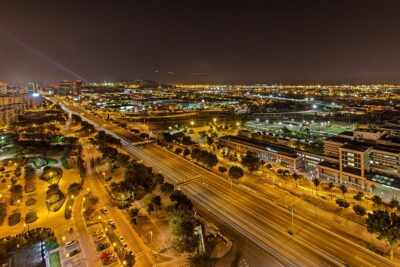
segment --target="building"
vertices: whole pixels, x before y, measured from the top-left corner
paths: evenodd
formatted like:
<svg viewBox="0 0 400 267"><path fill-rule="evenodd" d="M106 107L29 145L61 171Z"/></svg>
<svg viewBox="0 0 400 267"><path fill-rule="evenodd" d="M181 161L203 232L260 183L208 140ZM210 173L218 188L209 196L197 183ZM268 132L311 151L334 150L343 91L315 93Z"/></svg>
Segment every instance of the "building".
<svg viewBox="0 0 400 267"><path fill-rule="evenodd" d="M368 129L364 129L358 128L360 129L356 129L353 133L353 136L358 140L365 140L376 141L383 137L386 133L385 131L377 129L370 130Z"/></svg>
<svg viewBox="0 0 400 267"><path fill-rule="evenodd" d="M317 174L319 178L337 183L350 185L365 190L370 190L372 186L385 186L394 189L400 189L400 159L400 146L389 146L384 144L390 143L387 138L385 140L385 131L377 130L359 129L353 132L354 140L334 137L324 140L324 154L334 157L339 157L339 164L331 164L324 162L317 164Z"/></svg>
<svg viewBox="0 0 400 267"><path fill-rule="evenodd" d="M73 84L72 89L72 93L75 95L80 95L81 93L82 85L82 81L80 80L76 80Z"/></svg>
<svg viewBox="0 0 400 267"><path fill-rule="evenodd" d="M17 121L19 116L24 114L27 110L40 107L43 105L43 98L38 92L34 92L29 94L24 92L26 90L21 90L15 93L0 94L0 127L9 125Z"/></svg>
<svg viewBox="0 0 400 267"><path fill-rule="evenodd" d="M256 153L258 157L262 160L267 161L272 161L276 162L289 169L293 171L304 169L304 163L303 158L293 151L291 149L280 146L275 145L270 143L249 138L241 136L224 136L219 139L220 144L233 150L237 153L244 154L248 152L248 151Z"/></svg>

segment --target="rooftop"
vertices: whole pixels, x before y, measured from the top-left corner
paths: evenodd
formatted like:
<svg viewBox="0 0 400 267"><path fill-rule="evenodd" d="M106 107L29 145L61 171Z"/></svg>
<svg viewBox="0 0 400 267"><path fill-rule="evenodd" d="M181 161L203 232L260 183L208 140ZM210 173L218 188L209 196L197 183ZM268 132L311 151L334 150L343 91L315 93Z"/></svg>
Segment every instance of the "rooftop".
<svg viewBox="0 0 400 267"><path fill-rule="evenodd" d="M258 140L249 138L242 136L234 136L229 135L219 138L223 139L243 144L248 145L259 148L265 150L273 152L294 158L295 158L299 157L296 152L288 148L281 146L276 145L268 142Z"/></svg>
<svg viewBox="0 0 400 267"><path fill-rule="evenodd" d="M351 144L347 143L345 144L340 148L342 148L356 151L363 152L364 152L369 149L369 146L360 145L356 143Z"/></svg>

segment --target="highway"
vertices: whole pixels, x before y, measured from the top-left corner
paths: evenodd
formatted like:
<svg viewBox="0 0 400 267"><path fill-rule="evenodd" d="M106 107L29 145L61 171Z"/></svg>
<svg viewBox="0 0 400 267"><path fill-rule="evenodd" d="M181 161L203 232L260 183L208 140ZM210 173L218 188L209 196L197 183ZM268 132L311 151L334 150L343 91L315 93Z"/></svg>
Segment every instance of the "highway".
<svg viewBox="0 0 400 267"><path fill-rule="evenodd" d="M243 235L272 256L274 260L284 266L397 266L387 259L364 248L310 221L304 219L294 214L294 235L290 235L288 231L291 227L291 212L235 184L231 191L229 181L201 167L190 163L186 160L153 144L142 147L136 147L131 144L134 140L130 139L130 133L88 114L83 115L89 120L93 120L94 124L100 124L99 128L121 139L124 148L135 157L141 159L146 164L161 172L167 180L176 183L192 178L198 175L202 176L201 182L195 182L182 187L182 191L189 195L196 205L200 206L224 223ZM84 112L74 108L75 111Z"/></svg>

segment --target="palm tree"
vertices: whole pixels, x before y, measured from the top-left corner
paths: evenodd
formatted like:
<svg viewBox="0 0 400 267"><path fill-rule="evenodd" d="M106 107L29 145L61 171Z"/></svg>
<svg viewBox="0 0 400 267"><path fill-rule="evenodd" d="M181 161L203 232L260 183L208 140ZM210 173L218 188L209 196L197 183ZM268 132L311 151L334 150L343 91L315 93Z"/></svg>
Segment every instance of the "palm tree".
<svg viewBox="0 0 400 267"><path fill-rule="evenodd" d="M318 189L317 189L320 184L320 180L318 178L314 178L313 180L314 186L315 184L316 192L316 193L318 197Z"/></svg>
<svg viewBox="0 0 400 267"><path fill-rule="evenodd" d="M339 188L343 195L344 200L345 198L345 194L347 191L347 187L343 184L342 183L339 187Z"/></svg>
<svg viewBox="0 0 400 267"><path fill-rule="evenodd" d="M328 189L330 193L330 197L332 200L332 190L334 186L334 184L331 180L328 184Z"/></svg>
<svg viewBox="0 0 400 267"><path fill-rule="evenodd" d="M292 177L294 180L296 185L296 189L298 187L297 180L298 180L302 177L300 175L295 172L296 173L293 173Z"/></svg>

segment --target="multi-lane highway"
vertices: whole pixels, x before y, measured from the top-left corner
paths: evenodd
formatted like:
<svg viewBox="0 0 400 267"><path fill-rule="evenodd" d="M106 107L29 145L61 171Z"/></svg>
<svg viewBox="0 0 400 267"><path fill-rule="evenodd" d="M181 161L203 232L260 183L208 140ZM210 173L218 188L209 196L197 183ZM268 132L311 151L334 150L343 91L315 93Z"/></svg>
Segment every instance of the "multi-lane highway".
<svg viewBox="0 0 400 267"><path fill-rule="evenodd" d="M182 191L189 195L195 203L223 222L243 235L271 255L275 262L285 266L341 266L345 265L358 266L395 266L395 264L385 258L366 249L310 221L294 215L293 228L294 235L287 233L292 226L292 219L290 211L284 209L265 199L238 186L234 186L232 190L229 182L217 175L205 169L193 164L178 156L165 150L157 145L151 144L144 147L136 147L131 144L130 133L114 126L77 108L71 107L73 111L78 112L100 128L121 139L124 149L137 158L141 159L146 164L161 172L167 180L175 184L201 174L202 179L182 187Z"/></svg>

